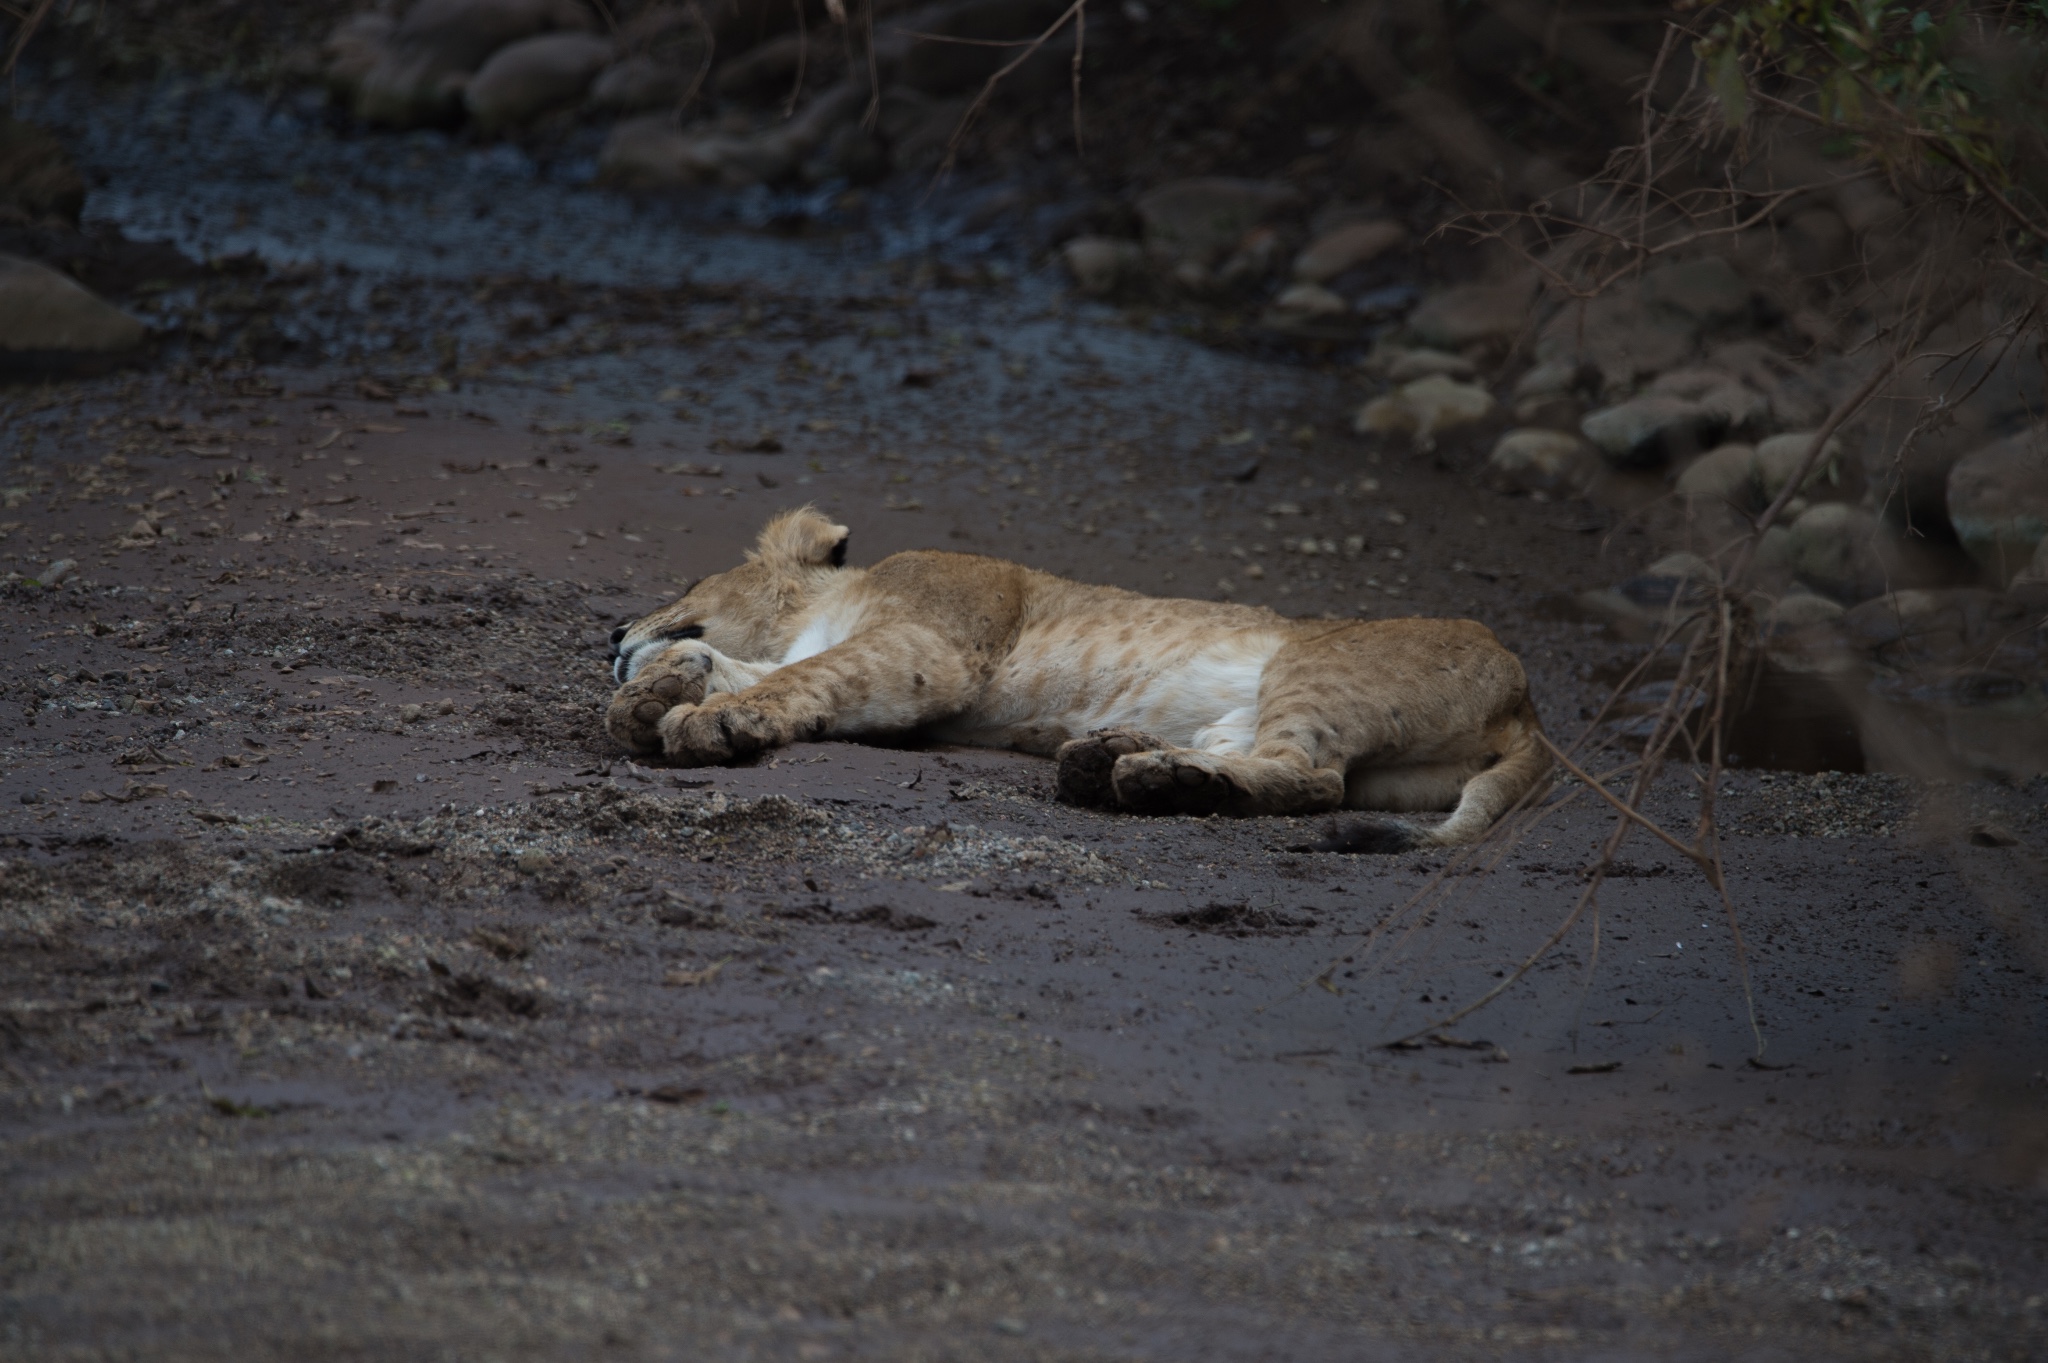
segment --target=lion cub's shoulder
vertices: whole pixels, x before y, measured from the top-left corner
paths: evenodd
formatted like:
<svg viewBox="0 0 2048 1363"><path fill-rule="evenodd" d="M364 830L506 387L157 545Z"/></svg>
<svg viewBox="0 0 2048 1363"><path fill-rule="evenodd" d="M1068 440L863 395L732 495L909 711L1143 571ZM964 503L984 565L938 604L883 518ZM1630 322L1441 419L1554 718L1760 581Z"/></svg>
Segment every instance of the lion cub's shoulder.
<svg viewBox="0 0 2048 1363"><path fill-rule="evenodd" d="M929 596L948 601L1014 599L1035 580L1056 581L1049 576L1009 561L987 556L940 550L909 550L887 556L867 570L867 581L892 593Z"/></svg>

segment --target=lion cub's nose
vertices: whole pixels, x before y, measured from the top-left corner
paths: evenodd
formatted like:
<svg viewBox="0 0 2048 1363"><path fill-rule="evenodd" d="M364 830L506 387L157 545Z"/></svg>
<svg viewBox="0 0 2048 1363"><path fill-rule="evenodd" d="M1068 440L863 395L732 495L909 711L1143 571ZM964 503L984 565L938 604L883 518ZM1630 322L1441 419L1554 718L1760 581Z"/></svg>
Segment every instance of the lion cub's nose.
<svg viewBox="0 0 2048 1363"><path fill-rule="evenodd" d="M610 643L614 646L618 645L628 632L629 626L622 624L614 629L610 635Z"/></svg>

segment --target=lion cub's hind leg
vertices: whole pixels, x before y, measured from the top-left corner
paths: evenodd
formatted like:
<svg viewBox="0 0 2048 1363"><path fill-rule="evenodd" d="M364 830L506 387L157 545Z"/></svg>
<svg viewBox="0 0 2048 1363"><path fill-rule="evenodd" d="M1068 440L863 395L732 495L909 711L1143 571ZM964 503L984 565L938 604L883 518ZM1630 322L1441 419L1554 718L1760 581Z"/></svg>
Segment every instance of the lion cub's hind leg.
<svg viewBox="0 0 2048 1363"><path fill-rule="evenodd" d="M1112 773L1117 806L1133 813L1202 815L1225 814L1238 816L1310 814L1338 808L1344 795L1341 773L1286 760L1170 748L1119 758Z"/></svg>
<svg viewBox="0 0 2048 1363"><path fill-rule="evenodd" d="M1113 771L1121 758L1169 747L1164 741L1130 727L1095 730L1085 737L1064 743L1056 753L1058 798L1065 803L1091 808L1113 809L1119 803L1113 782Z"/></svg>

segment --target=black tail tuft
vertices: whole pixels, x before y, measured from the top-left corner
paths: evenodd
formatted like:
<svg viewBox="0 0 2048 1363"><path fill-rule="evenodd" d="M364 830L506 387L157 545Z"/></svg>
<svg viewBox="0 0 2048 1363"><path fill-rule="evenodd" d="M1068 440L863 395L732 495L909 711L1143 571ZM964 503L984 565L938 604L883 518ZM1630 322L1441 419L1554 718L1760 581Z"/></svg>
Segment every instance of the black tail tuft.
<svg viewBox="0 0 2048 1363"><path fill-rule="evenodd" d="M1331 852L1353 854L1390 854L1408 851L1424 845L1422 832L1411 824L1395 818L1377 816L1355 819L1343 824L1333 824L1329 833L1315 842L1289 848L1292 852Z"/></svg>

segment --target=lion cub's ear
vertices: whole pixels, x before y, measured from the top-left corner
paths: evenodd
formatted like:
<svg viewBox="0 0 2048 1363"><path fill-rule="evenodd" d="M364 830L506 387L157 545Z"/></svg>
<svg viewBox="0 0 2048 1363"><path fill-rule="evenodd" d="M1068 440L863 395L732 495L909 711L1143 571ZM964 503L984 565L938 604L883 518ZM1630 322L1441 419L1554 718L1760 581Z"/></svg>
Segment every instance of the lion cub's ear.
<svg viewBox="0 0 2048 1363"><path fill-rule="evenodd" d="M756 555L763 563L785 567L844 566L850 531L847 527L835 524L808 506L777 517L764 529L757 544Z"/></svg>

